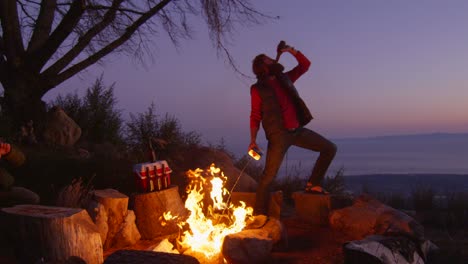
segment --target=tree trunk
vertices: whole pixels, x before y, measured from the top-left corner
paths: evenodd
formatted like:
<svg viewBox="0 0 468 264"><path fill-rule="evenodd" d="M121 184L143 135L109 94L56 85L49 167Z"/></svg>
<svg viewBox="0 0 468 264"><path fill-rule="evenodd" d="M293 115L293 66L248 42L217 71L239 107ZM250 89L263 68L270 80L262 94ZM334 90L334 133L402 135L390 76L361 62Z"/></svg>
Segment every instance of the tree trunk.
<svg viewBox="0 0 468 264"><path fill-rule="evenodd" d="M103 252L101 238L97 228L86 211L78 208L73 208L55 207L36 205L20 205L13 207L0 209L8 221L8 226L14 241L20 263L37 263L42 257L48 263L54 263L70 261L79 259L89 264L99 264L103 262Z"/></svg>
<svg viewBox="0 0 468 264"><path fill-rule="evenodd" d="M46 90L44 85L39 78L32 77L27 77L32 75L22 71L18 73L9 75L7 80L2 83L4 90L4 97L2 103L2 111L12 122L12 127L15 133L18 132L22 125L24 125L32 119L36 135L40 137L45 123L46 113L46 104L41 99Z"/></svg>

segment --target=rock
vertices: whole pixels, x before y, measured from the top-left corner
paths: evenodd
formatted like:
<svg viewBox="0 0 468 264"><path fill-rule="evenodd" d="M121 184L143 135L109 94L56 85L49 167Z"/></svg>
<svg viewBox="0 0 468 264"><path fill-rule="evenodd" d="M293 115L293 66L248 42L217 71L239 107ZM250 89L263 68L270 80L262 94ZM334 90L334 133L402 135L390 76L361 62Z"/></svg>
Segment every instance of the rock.
<svg viewBox="0 0 468 264"><path fill-rule="evenodd" d="M268 231L261 229L252 229L250 230L244 230L240 232L226 236L222 248L222 253L229 263L243 264L258 263L263 263L269 259L273 245L273 239L269 237Z"/></svg>
<svg viewBox="0 0 468 264"><path fill-rule="evenodd" d="M263 230L267 232L269 238L273 239L272 240L274 245L280 241L284 242L284 240L288 238L284 235L286 234L285 229L281 221L275 218L270 218L262 228Z"/></svg>
<svg viewBox="0 0 468 264"><path fill-rule="evenodd" d="M209 166L213 163L222 170L227 179L225 187L230 191L243 192L256 192L257 183L254 179L244 172L241 175L241 170L240 170L234 166L232 158L225 152L207 147L201 147L197 148L195 147L189 149L183 153L180 153L180 158L184 161L177 163L169 164L174 172L171 179L174 184L183 187L186 183L186 171L190 170L194 170L198 168L203 169L209 168ZM184 164L183 166L179 166L179 164ZM235 188L233 189L234 184L235 184Z"/></svg>
<svg viewBox="0 0 468 264"><path fill-rule="evenodd" d="M162 252L178 254L180 253L175 249L173 244L167 239L163 239L160 243L150 249L152 251L158 252Z"/></svg>
<svg viewBox="0 0 468 264"><path fill-rule="evenodd" d="M43 136L46 142L47 143L52 145L67 146L73 146L77 142L81 135L81 129L62 109L58 107L53 107L48 113L47 121L46 126L44 130Z"/></svg>
<svg viewBox="0 0 468 264"><path fill-rule="evenodd" d="M342 209L332 211L329 219L331 227L340 231L358 240L370 235L376 234L387 235L405 235L421 241L424 239L424 230L422 226L412 218L404 213L386 205L371 197L366 195L362 195L355 200L353 205Z"/></svg>
<svg viewBox="0 0 468 264"><path fill-rule="evenodd" d="M23 204L38 204L40 203L40 199L39 195L32 191L26 188L17 186L12 186L10 190L8 191L1 191L2 200L0 203L1 207L14 206L14 205Z"/></svg>
<svg viewBox="0 0 468 264"><path fill-rule="evenodd" d="M107 257L103 264L157 264L161 263L172 264L197 264L201 263L195 258L190 256L185 255L168 253L160 252L147 251L127 250L118 250Z"/></svg>
<svg viewBox="0 0 468 264"><path fill-rule="evenodd" d="M114 238L114 241L113 246L117 248L121 248L127 246L129 246L135 244L139 239L140 241L141 236L138 229L137 229L135 221L136 219L134 212L132 210L128 210L127 212L127 216L125 217L124 221L121 226L121 228L117 233Z"/></svg>
<svg viewBox="0 0 468 264"><path fill-rule="evenodd" d="M418 251L418 245L413 241L406 237L390 237L378 235L367 236L364 240L348 242L344 244L345 263L350 264L366 263L367 264L392 264L396 263L401 264L424 264L425 262L423 258Z"/></svg>

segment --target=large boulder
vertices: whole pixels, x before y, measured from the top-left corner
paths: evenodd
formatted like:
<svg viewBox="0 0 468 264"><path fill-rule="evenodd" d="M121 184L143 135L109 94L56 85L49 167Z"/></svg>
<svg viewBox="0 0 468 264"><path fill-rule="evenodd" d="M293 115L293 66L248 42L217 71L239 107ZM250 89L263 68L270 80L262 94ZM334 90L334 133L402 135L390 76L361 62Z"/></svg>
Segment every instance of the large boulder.
<svg viewBox="0 0 468 264"><path fill-rule="evenodd" d="M47 121L46 126L43 133L43 136L47 144L69 147L74 145L77 142L81 135L81 128L59 107L54 107L48 112L47 117Z"/></svg>
<svg viewBox="0 0 468 264"><path fill-rule="evenodd" d="M369 235L377 234L380 235L401 235L410 237L420 241L424 240L424 230L422 225L406 214L402 212L384 204L377 200L367 195L360 195L354 202L352 206L347 207L331 212L329 220L332 228L339 230L355 239L362 239Z"/></svg>
<svg viewBox="0 0 468 264"><path fill-rule="evenodd" d="M186 172L189 170L194 170L198 168L205 170L212 164L221 169L221 170L227 178L227 181L225 186L229 191L246 192L255 192L257 187L257 182L250 176L244 172L243 172L234 166L233 160L226 152L208 147L193 147L184 152L179 155L180 160L169 164L173 170L172 179L170 180L184 190L183 186L187 184Z"/></svg>

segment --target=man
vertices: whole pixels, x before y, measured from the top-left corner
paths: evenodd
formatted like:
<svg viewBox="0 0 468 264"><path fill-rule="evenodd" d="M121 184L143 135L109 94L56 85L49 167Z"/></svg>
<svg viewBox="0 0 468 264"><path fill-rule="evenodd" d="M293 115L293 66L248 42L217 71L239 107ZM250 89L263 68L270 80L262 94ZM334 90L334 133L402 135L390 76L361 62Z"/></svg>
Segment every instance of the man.
<svg viewBox="0 0 468 264"><path fill-rule="evenodd" d="M329 193L322 188L321 184L326 172L336 153L337 148L333 143L317 133L304 127L313 118L308 109L298 94L293 84L299 77L307 71L311 63L301 52L292 47L286 45L278 48L278 54L288 52L296 58L298 65L288 72L283 73L284 67L276 61L263 54L257 55L253 61L252 69L257 78L257 82L251 86L251 102L250 129L251 139L248 150L258 148L256 141L259 128L261 122L268 142L265 166L257 189L255 211L256 215L267 215L270 187L278 171L287 150L292 145L320 152L305 189L306 192L321 194Z"/></svg>
<svg viewBox="0 0 468 264"><path fill-rule="evenodd" d="M0 169L0 207L4 207L11 206L18 204L38 204L40 199L37 194L25 188L21 187L17 187L13 186L14 183L14 179L8 172L4 167L10 166L11 167L18 167L22 165L25 161L25 157L23 153L17 148L8 143L0 142L0 160L1 164ZM4 160L9 164L4 164Z"/></svg>

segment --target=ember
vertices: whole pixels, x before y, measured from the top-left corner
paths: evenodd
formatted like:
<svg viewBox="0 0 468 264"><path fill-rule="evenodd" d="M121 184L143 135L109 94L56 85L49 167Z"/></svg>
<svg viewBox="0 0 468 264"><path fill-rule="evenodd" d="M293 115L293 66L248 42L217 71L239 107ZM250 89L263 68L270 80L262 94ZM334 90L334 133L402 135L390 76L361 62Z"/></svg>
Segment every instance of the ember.
<svg viewBox="0 0 468 264"><path fill-rule="evenodd" d="M250 207L246 207L245 203L241 202L241 206L236 207L226 201L229 200L229 191L223 187L227 179L221 170L212 164L209 170L205 171L200 169L190 170L186 173L190 180L187 190L188 195L184 206L191 212L185 221L181 221L178 225L183 232L177 242L177 247L183 251L191 251L202 254L208 259L219 258L223 241L227 235L239 232L246 226L246 221L252 217L253 209ZM172 216L169 211L163 215L165 221L175 220L176 217ZM206 195L209 191L209 197Z"/></svg>

